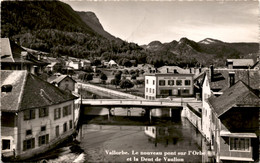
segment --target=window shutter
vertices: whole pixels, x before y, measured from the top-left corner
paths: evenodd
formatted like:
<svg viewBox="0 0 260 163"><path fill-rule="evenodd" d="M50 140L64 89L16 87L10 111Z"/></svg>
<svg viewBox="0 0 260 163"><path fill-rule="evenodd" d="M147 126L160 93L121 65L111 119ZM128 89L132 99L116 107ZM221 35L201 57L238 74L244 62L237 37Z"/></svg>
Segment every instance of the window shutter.
<svg viewBox="0 0 260 163"><path fill-rule="evenodd" d="M31 139L32 141L32 148L36 147L35 146L35 138Z"/></svg>
<svg viewBox="0 0 260 163"><path fill-rule="evenodd" d="M27 150L26 149L26 143L27 145L26 140L24 140L23 143L23 151Z"/></svg>
<svg viewBox="0 0 260 163"><path fill-rule="evenodd" d="M49 134L47 134L46 137L46 142L44 143L48 144L49 140Z"/></svg>
<svg viewBox="0 0 260 163"><path fill-rule="evenodd" d="M38 139L38 146L41 146L41 136L39 136Z"/></svg>
<svg viewBox="0 0 260 163"><path fill-rule="evenodd" d="M31 119L35 119L35 110L31 110L31 115L32 113L31 118Z"/></svg>

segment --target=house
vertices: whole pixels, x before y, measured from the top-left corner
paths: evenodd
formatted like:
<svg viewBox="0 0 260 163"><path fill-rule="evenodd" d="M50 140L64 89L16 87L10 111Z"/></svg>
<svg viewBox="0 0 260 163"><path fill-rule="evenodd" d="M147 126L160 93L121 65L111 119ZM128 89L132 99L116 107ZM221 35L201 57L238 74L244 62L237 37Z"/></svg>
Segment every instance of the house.
<svg viewBox="0 0 260 163"><path fill-rule="evenodd" d="M108 63L108 66L111 67L117 67L118 65L114 60L110 60Z"/></svg>
<svg viewBox="0 0 260 163"><path fill-rule="evenodd" d="M91 66L91 61L90 60L82 59L81 58L80 63L81 69L85 69Z"/></svg>
<svg viewBox="0 0 260 163"><path fill-rule="evenodd" d="M154 73L152 74L145 74L145 98L148 99L153 100L157 98L164 98L170 96L192 96L193 94L193 74L184 74L164 73Z"/></svg>
<svg viewBox="0 0 260 163"><path fill-rule="evenodd" d="M49 72L59 72L57 71L61 70L62 66L60 63L56 62L51 62L50 64L46 66L46 71Z"/></svg>
<svg viewBox="0 0 260 163"><path fill-rule="evenodd" d="M27 71L1 70L1 115L2 113L1 122L1 139L2 147L1 152L4 157L15 157L15 159L26 159L46 151L52 148L73 134L75 126L74 125L74 101L77 97L66 91L62 90L32 74Z"/></svg>
<svg viewBox="0 0 260 163"><path fill-rule="evenodd" d="M75 59L70 59L72 60L66 61L66 66L69 67L74 68L72 69L77 70L81 69L81 65L80 61L79 61Z"/></svg>
<svg viewBox="0 0 260 163"><path fill-rule="evenodd" d="M53 84L63 90L73 92L75 91L75 85L77 82L73 79L67 75L60 75L58 76L50 77L48 80L49 83Z"/></svg>
<svg viewBox="0 0 260 163"><path fill-rule="evenodd" d="M157 68L158 72L163 73L173 73L186 74L190 73L190 70L188 69L183 69L177 66L161 66L163 67L159 67L158 70Z"/></svg>
<svg viewBox="0 0 260 163"><path fill-rule="evenodd" d="M252 59L227 59L226 61L226 65L228 69L248 69L254 65L254 60Z"/></svg>
<svg viewBox="0 0 260 163"><path fill-rule="evenodd" d="M259 80L260 76L260 71L253 69L215 69L212 65L205 73L208 77L210 88L214 94L220 94L226 89L230 87L230 85L231 85L239 80L243 81L245 83L254 89L258 89L260 88L260 84Z"/></svg>
<svg viewBox="0 0 260 163"><path fill-rule="evenodd" d="M42 61L40 57L40 56L37 58L33 56L33 55L29 53L14 42L9 40L9 38L1 38L1 70L26 70L34 74L38 74L42 73L44 68L48 63Z"/></svg>
<svg viewBox="0 0 260 163"><path fill-rule="evenodd" d="M211 127L209 128L211 133L210 140L211 138L211 148L215 154L215 158L216 162L236 161L251 162L259 162L259 111L260 103L259 92L258 94L244 82L239 81L224 91L223 94L218 97L212 96L208 99L208 102L212 111L210 117L211 121Z"/></svg>

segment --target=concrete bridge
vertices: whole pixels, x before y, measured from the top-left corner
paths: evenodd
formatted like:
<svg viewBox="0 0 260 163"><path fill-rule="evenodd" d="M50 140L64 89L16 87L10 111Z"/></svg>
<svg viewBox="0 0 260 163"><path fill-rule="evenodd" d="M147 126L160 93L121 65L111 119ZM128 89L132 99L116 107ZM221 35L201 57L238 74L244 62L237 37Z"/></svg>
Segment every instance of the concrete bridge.
<svg viewBox="0 0 260 163"><path fill-rule="evenodd" d="M192 103L192 102L197 103L199 102L194 98L175 98L171 100L154 100L136 99L82 99L82 105L87 106L95 106L114 107L139 107L166 108L181 107L187 103L187 102Z"/></svg>

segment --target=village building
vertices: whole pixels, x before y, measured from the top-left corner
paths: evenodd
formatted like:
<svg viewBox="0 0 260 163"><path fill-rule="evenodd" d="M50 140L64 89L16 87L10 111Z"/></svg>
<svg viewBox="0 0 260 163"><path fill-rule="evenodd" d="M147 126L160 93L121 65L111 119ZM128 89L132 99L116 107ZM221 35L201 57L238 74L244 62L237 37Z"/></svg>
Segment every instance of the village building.
<svg viewBox="0 0 260 163"><path fill-rule="evenodd" d="M26 71L19 71L1 70L1 115L2 113L1 122L1 142L2 146L1 151L4 157L14 157L17 159L25 159L44 152L52 148L73 134L75 130L74 121L74 110L75 106L74 101L78 98L67 91L64 91L49 83Z"/></svg>
<svg viewBox="0 0 260 163"><path fill-rule="evenodd" d="M158 73L173 73L186 74L191 73L189 69L184 69L177 66L164 66L160 67L157 69Z"/></svg>
<svg viewBox="0 0 260 163"><path fill-rule="evenodd" d="M254 60L252 59L227 59L226 61L226 65L228 69L248 69L254 65Z"/></svg>
<svg viewBox="0 0 260 163"><path fill-rule="evenodd" d="M75 86L77 82L73 79L67 75L57 75L59 76L53 75L55 76L50 76L52 77L48 78L48 82L55 85L56 86L63 90L73 92L75 91Z"/></svg>
<svg viewBox="0 0 260 163"><path fill-rule="evenodd" d="M240 80L233 85L229 88L224 91L223 94L218 97L212 96L208 99L208 102L212 113L203 113L208 114L210 121L210 125L209 129L211 133L210 139L211 147L215 154L215 162L235 161L254 162L259 162L259 110L260 104L259 91L256 92L245 83Z"/></svg>
<svg viewBox="0 0 260 163"><path fill-rule="evenodd" d="M43 72L44 68L48 63L42 61L40 57L41 56L36 57L29 53L24 49L8 38L1 38L1 61L0 59L1 65L1 70L26 70L34 74L40 74Z"/></svg>
<svg viewBox="0 0 260 163"><path fill-rule="evenodd" d="M154 73L150 74L146 74L145 77L145 98L151 100L153 100L157 98L165 98L171 96L181 96L185 97L194 95L193 94L193 74L185 74L165 73Z"/></svg>

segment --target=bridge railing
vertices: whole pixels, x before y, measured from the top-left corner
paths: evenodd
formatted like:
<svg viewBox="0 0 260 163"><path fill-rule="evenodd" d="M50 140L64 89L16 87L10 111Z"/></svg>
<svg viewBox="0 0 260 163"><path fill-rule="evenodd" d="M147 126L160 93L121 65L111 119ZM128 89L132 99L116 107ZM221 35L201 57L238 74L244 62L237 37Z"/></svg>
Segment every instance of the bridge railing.
<svg viewBox="0 0 260 163"><path fill-rule="evenodd" d="M182 105L189 102L193 102L189 100L190 101L185 100L181 98L180 98L169 101L158 101L146 100L128 99L84 99L82 100L83 104L96 105L135 105L152 106L184 106ZM197 101L192 101L194 102L196 102Z"/></svg>

